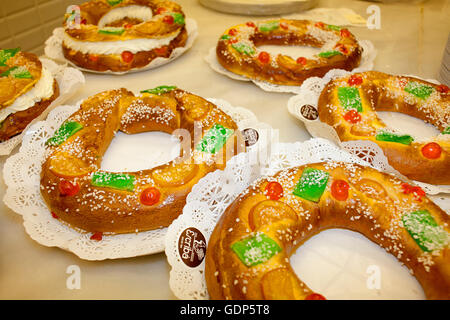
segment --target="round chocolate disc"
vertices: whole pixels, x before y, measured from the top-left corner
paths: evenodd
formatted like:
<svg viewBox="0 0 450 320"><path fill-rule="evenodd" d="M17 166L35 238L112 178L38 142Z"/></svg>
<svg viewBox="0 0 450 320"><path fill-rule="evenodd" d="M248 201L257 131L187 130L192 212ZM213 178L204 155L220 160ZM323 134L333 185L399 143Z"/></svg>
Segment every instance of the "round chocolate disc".
<svg viewBox="0 0 450 320"><path fill-rule="evenodd" d="M305 119L310 120L315 120L317 119L319 115L317 110L314 106L306 104L301 107L300 112Z"/></svg>
<svg viewBox="0 0 450 320"><path fill-rule="evenodd" d="M204 236L201 231L193 227L189 227L182 232L179 238L178 245L179 254L183 262L188 266L194 268L201 264L205 256L206 252L206 241Z"/></svg>
<svg viewBox="0 0 450 320"><path fill-rule="evenodd" d="M252 128L247 128L242 131L242 134L245 140L245 143L246 147L252 146L252 145L256 144L259 139L259 135L258 131Z"/></svg>

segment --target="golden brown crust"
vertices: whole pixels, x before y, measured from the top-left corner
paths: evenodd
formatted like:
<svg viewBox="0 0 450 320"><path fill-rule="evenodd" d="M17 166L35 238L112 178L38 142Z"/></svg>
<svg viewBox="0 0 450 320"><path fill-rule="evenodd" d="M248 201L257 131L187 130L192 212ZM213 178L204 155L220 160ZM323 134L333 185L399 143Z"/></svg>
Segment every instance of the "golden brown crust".
<svg viewBox="0 0 450 320"><path fill-rule="evenodd" d="M59 95L59 88L58 84L56 80L54 80L53 85L53 94L50 98L41 100L37 102L31 107L25 110L16 112L9 115L0 125L0 143L10 139L15 136L23 132L23 131L28 125L32 121L44 112L47 108Z"/></svg>
<svg viewBox="0 0 450 320"><path fill-rule="evenodd" d="M327 123L335 129L341 141L360 140L369 140L378 144L382 149L391 165L401 173L410 179L435 184L450 184L450 143L448 139L448 134L441 134L435 138L422 141L414 141L408 145L392 142L380 141L376 139L376 134L387 126L378 118L375 111L388 111L404 113L422 120L434 126L442 133L450 124L450 94L437 85L417 78L401 76L395 76L373 71L353 75L354 78L361 78L363 82L359 85L348 85L349 79L353 76L348 76L330 81L323 90L318 100L318 109L320 121ZM363 112L359 112L361 119L355 123L351 123L345 120L344 116L349 110L343 108L339 100L337 92L339 87L350 87L359 88ZM405 86L410 82L424 85L431 88L432 92L428 98L424 99L419 98L404 90ZM435 159L426 158L422 151L424 146L431 142L438 143L442 150L441 155Z"/></svg>
<svg viewBox="0 0 450 320"><path fill-rule="evenodd" d="M105 0L94 0L80 4L81 23L74 28L68 23L70 14L66 16L64 24L66 35L74 41L83 42L83 46L89 46L89 42L117 42L138 39L164 39L170 37L175 37L170 43L151 50L134 51L131 47L119 54L85 53L71 48L63 41L63 52L65 57L76 65L83 68L101 72L109 70L115 72L121 72L146 66L157 57L169 57L174 48L185 46L187 39L187 32L185 27L184 14L180 6L174 2L162 0L124 0L116 4L110 4ZM147 7L152 10L153 18L148 21L141 21L136 18L123 17L100 28L98 24L103 16L113 9L135 5ZM122 29L119 33L103 32L110 27Z"/></svg>
<svg viewBox="0 0 450 320"><path fill-rule="evenodd" d="M40 60L35 54L21 51L20 51L6 61L6 66L0 66L0 74L6 72L12 68L19 67L24 67L30 73L31 77L29 78L17 78L11 75L0 77L0 109L4 108L10 105L21 95L32 89L34 85L38 82L41 77L42 71L42 65Z"/></svg>
<svg viewBox="0 0 450 320"><path fill-rule="evenodd" d="M347 70L351 70L358 66L361 58L362 50L355 38L348 30L333 26L331 30L329 25L305 20L296 20L281 19L269 21L262 21L256 24L252 22L230 27L219 40L216 49L217 61L226 69L237 74L253 79L284 85L299 85L309 77L325 75L329 70L337 68ZM322 48L326 51L336 51L337 54L327 57L316 57L299 61L285 55L280 54L274 57L267 58L267 53L263 53L256 48L262 45L301 45ZM275 23L274 29L269 31L263 31L266 23ZM243 44L247 46L242 53L238 46ZM261 53L266 56L262 58Z"/></svg>
<svg viewBox="0 0 450 320"><path fill-rule="evenodd" d="M41 179L41 193L50 210L58 217L72 226L90 232L128 233L155 229L168 226L182 211L187 196L194 184L206 174L216 169L225 167L225 162L216 161L225 154L221 152L230 147L237 153L244 149L235 122L215 105L202 98L179 89L158 95L145 93L142 97L135 97L133 93L125 89L119 89L100 93L85 100L78 111L73 114L66 122L75 121L84 127L59 145L50 147L49 156L42 166ZM226 145L216 153L209 156L208 161L195 159L197 154L194 149L192 157L187 157L182 161L175 160L152 169L122 173L133 177L134 181L131 189L120 189L92 184L92 177L99 172L102 157L117 130L121 130L129 134L148 131L162 131L170 133L177 129L186 129L194 140L194 122L201 123L203 135L215 125L219 124L234 131L234 135L229 138ZM140 197L147 188L156 188L160 194L158 201L151 205L144 204ZM61 191L60 186L67 181L80 187L78 193L68 196ZM192 139L191 146L195 145Z"/></svg>
<svg viewBox="0 0 450 320"><path fill-rule="evenodd" d="M415 198L410 194L403 193L401 180L367 167L351 164L328 162L307 165L281 171L272 177L258 180L238 197L227 209L220 219L209 240L205 261L205 275L209 294L212 299L304 299L313 292L295 275L289 263L289 257L306 240L325 229L334 228L342 228L359 232L382 247L409 268L422 286L428 299L450 299L450 272L448 238L450 229L448 215L426 197ZM418 210L427 210L436 222L440 231L445 233L444 244L434 246L432 252L425 252L404 227L403 220L405 215ZM248 267L243 263L230 246L248 237L262 234L266 235L278 244L281 250L261 263ZM327 185L318 202L306 200L292 193L306 167L325 171L329 173ZM338 200L331 190L334 183L339 180L346 181L349 185L347 198ZM269 182L277 182L283 187L282 197L276 200L270 200L266 188Z"/></svg>

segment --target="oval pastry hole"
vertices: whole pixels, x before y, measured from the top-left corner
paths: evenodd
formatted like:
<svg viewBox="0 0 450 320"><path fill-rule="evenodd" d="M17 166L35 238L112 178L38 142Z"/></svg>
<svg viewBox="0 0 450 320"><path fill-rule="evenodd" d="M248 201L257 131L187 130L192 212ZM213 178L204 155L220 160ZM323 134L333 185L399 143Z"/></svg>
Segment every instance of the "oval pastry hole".
<svg viewBox="0 0 450 320"><path fill-rule="evenodd" d="M170 164L162 167L153 171L152 176L156 183L161 186L173 187L185 184L193 178L196 174L198 170L198 166L194 164L188 164L170 165Z"/></svg>
<svg viewBox="0 0 450 320"><path fill-rule="evenodd" d="M280 220L286 219L290 219L294 221L298 219L297 215L293 209L284 203L277 201L267 200L261 202L252 208L249 214L249 224L251 229L254 230L258 229L263 226L268 225Z"/></svg>

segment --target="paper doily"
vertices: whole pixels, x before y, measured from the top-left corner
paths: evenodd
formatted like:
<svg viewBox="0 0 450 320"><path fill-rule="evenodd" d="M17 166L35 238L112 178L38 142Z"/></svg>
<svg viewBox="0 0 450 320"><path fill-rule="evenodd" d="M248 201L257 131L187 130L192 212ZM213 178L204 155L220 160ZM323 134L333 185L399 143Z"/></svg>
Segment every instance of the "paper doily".
<svg viewBox="0 0 450 320"><path fill-rule="evenodd" d="M289 143L278 143L272 147L272 156L268 165L261 165L249 164L244 154L234 157L223 171L217 170L205 176L194 187L188 198L182 214L170 225L166 238L166 256L171 267L169 284L172 291L178 299L196 299L201 300L209 298L204 274L205 262L197 258L196 264L192 265L189 259L192 255L183 256L187 252L182 240L190 236L190 243L201 240L207 243L219 218L236 197L255 180L262 176L270 176L280 170L311 163L320 162L330 160L356 163L367 166L372 166L359 158L339 148L330 141L318 137L305 142ZM384 250L369 241L364 241L365 237L354 232L349 236L349 231L338 229L334 229L324 232L334 232L335 238L342 242L343 237L349 239L345 249L325 239L319 240L321 253L313 252L307 249L307 257L303 256L306 265L311 263L309 259L315 255L321 255L328 263L335 274L331 275L322 274L319 270L313 270L314 277L308 274L309 278L316 279L327 278L322 286L310 287L320 292L325 286L331 295L338 299L344 294L342 279L336 283L337 288L333 290L327 288L343 273L353 272L351 265L361 266L363 262L357 259L364 259L370 265L376 263L389 274L391 268L396 269L391 279L386 280L388 290L384 292L385 296L378 297L379 291L370 293L369 298L384 298L389 297L395 299L395 292L406 295L412 299L422 298L420 287L417 282L415 288L413 280L393 256L386 254ZM370 248L370 253L375 253L375 257L368 257L365 251L368 242L374 246ZM403 287L396 284L405 281L410 292L406 293L402 291ZM368 293L366 289L362 294L358 299L364 299L364 294ZM305 244L296 251L304 250ZM395 280L400 275L401 280ZM448 205L446 211L450 210ZM358 255L353 254L358 251ZM204 257L204 252L200 257Z"/></svg>
<svg viewBox="0 0 450 320"><path fill-rule="evenodd" d="M65 58L62 49L62 40L63 42L64 29L61 27L54 29L53 34L45 41L45 55L57 61L62 61L71 65L74 67L86 72L101 74L113 74L118 75L143 71L156 68L168 63L177 58L191 48L198 34L197 25L196 20L187 17L186 22L186 30L188 34L188 39L184 47L179 47L174 49L168 58L159 57L153 60L147 65L141 68L136 68L122 72L114 72L109 70L102 72L83 68L76 65Z"/></svg>
<svg viewBox="0 0 450 320"><path fill-rule="evenodd" d="M62 104L75 94L78 89L84 85L85 81L84 75L79 70L63 65L59 65L48 59L40 57L40 59L44 67L48 68L59 85L60 94L41 114L28 124L28 126L24 129L22 133L4 142L0 142L0 155L9 155L14 148L20 144L25 133L33 124L44 119L50 111L57 106Z"/></svg>
<svg viewBox="0 0 450 320"><path fill-rule="evenodd" d="M10 157L5 163L3 173L7 189L3 200L6 205L23 217L26 231L32 239L45 246L58 247L71 252L83 259L90 260L99 260L131 257L156 253L164 251L164 239L168 228L130 234L125 234L106 236L100 241L90 240L91 233L77 231L56 219L52 218L49 210L40 194L40 174L45 152L44 143L62 123L72 114L79 109L80 102L74 106L61 106L50 112L46 120L38 122L29 129L25 136L21 147L18 153ZM249 154L262 150L271 143L271 127L258 121L255 115L247 109L240 107L234 107L224 100L208 99L232 117L240 129L252 128L261 133L258 140L249 148Z"/></svg>
<svg viewBox="0 0 450 320"><path fill-rule="evenodd" d="M308 79L300 86L298 95L291 97L288 102L288 111L295 117L301 120L310 134L314 137L318 137L325 138L334 142L349 152L360 156L370 162L375 161L377 166L384 170L399 176L404 180L410 180L391 167L381 148L375 142L364 140L360 140L341 142L333 127L320 121L318 117L313 120L308 119L302 115L301 107L305 105L312 106L316 111L319 97L326 84L333 79L339 78L355 72L350 72L343 70L335 69L329 71L323 78L313 77ZM415 184L421 187L427 194L434 195L441 193L450 193L450 186L442 185L432 185L424 182L414 181ZM427 81L437 83L437 80L427 79Z"/></svg>
<svg viewBox="0 0 450 320"><path fill-rule="evenodd" d="M227 76L232 79L236 80L245 81L250 81L252 82L263 90L269 92L291 93L300 94L300 86L296 86L278 85L263 81L255 80L236 74L226 69L218 62L216 54L216 47L212 47L214 48L210 48L208 55L204 57L205 60L210 66L213 70L219 73ZM362 40L358 43L363 49L360 65L356 68L351 71L355 72L362 72L372 70L377 51L372 43L368 40ZM300 46L298 50L303 50Z"/></svg>

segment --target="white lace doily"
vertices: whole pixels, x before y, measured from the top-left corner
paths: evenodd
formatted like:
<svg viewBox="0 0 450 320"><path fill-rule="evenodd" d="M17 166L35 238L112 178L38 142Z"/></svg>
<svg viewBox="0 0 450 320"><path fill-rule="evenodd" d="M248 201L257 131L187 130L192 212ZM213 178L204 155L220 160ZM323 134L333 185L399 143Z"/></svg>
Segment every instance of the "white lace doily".
<svg viewBox="0 0 450 320"><path fill-rule="evenodd" d="M207 243L214 228L219 218L236 197L258 177L272 175L280 170L311 163L331 160L357 163L367 166L372 166L359 158L339 148L330 141L319 138L315 138L305 142L289 143L278 143L273 146L270 162L266 165L249 164L245 154L239 155L230 160L225 170L217 170L207 175L196 184L188 198L182 214L169 226L166 238L166 256L171 267L169 284L172 291L180 299L209 299L204 274L205 263L203 259L197 266L193 267L186 264L181 256L184 252L180 243L186 229L195 228L201 232ZM345 257L350 260L356 258L352 255L353 251L365 256L364 237L356 233L355 240L363 242L361 247L352 243L345 249L338 249L340 252L333 252L334 244L326 241L320 247L322 255L336 256L328 263L334 263L337 259L337 265L327 271L339 268L335 277L330 278L330 283L347 268L345 261L339 261ZM393 256L385 255L381 252L382 260L376 262L382 267L392 264L396 267L400 267ZM321 275L319 270L315 275L316 279L322 277L328 278L328 275ZM337 298L342 297L343 289L337 291ZM337 236L342 236L343 230L332 230L337 232ZM364 299L367 290L361 293L360 299ZM362 261L352 261L356 265L360 265ZM384 250L374 245L373 250ZM399 280L393 279L393 284L398 283ZM319 286L314 289L324 289ZM301 246L298 250L303 250Z"/></svg>
<svg viewBox="0 0 450 320"><path fill-rule="evenodd" d="M54 60L68 63L74 67L86 72L102 74L112 74L119 75L129 73L139 72L151 69L153 69L168 63L182 55L185 52L191 48L198 34L197 25L196 20L187 17L186 22L186 29L188 36L187 42L184 47L179 47L174 49L168 58L159 57L153 60L147 65L141 68L136 68L122 72L105 71L101 72L89 69L81 68L65 58L63 53L62 46L63 37L64 33L64 29L61 27L54 29L53 34L45 41L45 55Z"/></svg>
<svg viewBox="0 0 450 320"><path fill-rule="evenodd" d="M313 77L306 80L299 88L298 95L291 97L288 102L288 111L295 117L301 120L310 134L314 137L318 137L325 138L334 142L349 152L361 156L368 162L376 161L376 165L384 170L399 176L404 180L409 180L396 170L390 166L381 148L375 142L364 140L360 140L341 142L336 132L333 127L321 121L318 117L314 120L310 120L304 117L301 112L301 107L305 105L309 105L317 109L318 100L321 93L326 84L333 79L340 78L352 73L360 72L361 71L348 72L344 70L335 69L329 71L323 78ZM421 187L427 194L434 195L441 193L450 193L450 186L442 185L433 185L417 181L413 182ZM437 80L427 79L427 81L437 83Z"/></svg>
<svg viewBox="0 0 450 320"><path fill-rule="evenodd" d="M204 57L205 60L213 70L230 78L235 80L246 81L251 81L263 90L269 92L292 93L299 94L300 90L300 86L277 85L268 82L251 79L234 73L224 68L217 60L216 47L211 47L207 56ZM362 72L372 70L374 62L377 52L373 44L368 40L358 41L363 50L360 65L351 71L355 72ZM299 54L300 56L302 48L298 46Z"/></svg>
<svg viewBox="0 0 450 320"><path fill-rule="evenodd" d="M44 143L63 122L79 108L80 103L74 106L61 106L50 112L46 120L38 122L28 130L18 153L10 157L5 163L3 173L7 189L3 200L6 205L23 217L25 229L32 239L45 246L55 246L69 251L86 260L99 260L131 257L156 253L164 251L164 239L168 228L132 234L112 235L104 236L101 241L90 240L91 234L79 232L53 218L40 193L40 174L45 152ZM247 109L240 107L234 107L224 100L208 99L232 117L240 129L252 128L261 132L260 139L250 147L249 154L262 150L271 142L270 138L271 127L258 121L255 115ZM267 131L270 135L264 135Z"/></svg>
<svg viewBox="0 0 450 320"><path fill-rule="evenodd" d="M42 63L52 74L59 86L60 94L47 108L24 129L22 133L4 142L0 143L0 155L9 155L14 148L20 144L25 133L31 125L44 119L50 111L57 106L62 104L75 94L79 88L84 85L85 81L84 75L79 70L63 65L57 64L51 60L41 57L40 58Z"/></svg>

